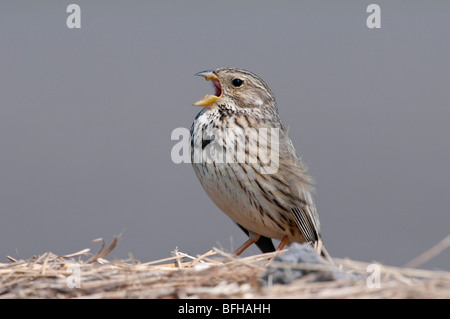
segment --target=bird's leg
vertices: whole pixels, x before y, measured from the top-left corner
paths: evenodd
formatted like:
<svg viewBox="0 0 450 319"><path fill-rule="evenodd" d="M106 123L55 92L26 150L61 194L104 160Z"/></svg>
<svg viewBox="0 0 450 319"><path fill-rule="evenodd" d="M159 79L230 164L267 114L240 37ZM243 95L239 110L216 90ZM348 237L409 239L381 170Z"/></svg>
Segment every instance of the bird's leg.
<svg viewBox="0 0 450 319"><path fill-rule="evenodd" d="M287 243L289 239L287 235L283 237L278 247L277 247L276 251L281 251Z"/></svg>
<svg viewBox="0 0 450 319"><path fill-rule="evenodd" d="M233 254L236 256L238 256L242 254L247 248L259 240L260 236L260 235L255 233L251 231L249 231L249 239L237 249L235 250Z"/></svg>
<svg viewBox="0 0 450 319"><path fill-rule="evenodd" d="M275 251L278 252L282 250L289 240L288 236L287 235L283 237L280 243ZM267 261L266 266L271 263L271 261L276 257L274 256L272 257Z"/></svg>

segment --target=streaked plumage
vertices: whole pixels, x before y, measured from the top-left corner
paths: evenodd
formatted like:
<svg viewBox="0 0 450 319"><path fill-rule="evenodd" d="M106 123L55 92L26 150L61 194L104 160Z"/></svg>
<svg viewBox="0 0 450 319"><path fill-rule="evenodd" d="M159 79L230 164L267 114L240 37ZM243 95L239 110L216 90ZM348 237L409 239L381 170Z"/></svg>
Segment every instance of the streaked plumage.
<svg viewBox="0 0 450 319"><path fill-rule="evenodd" d="M241 69L223 68L213 71L205 71L198 74L213 82L216 95L207 95L193 105L205 106L203 110L197 115L191 129L191 157L195 172L202 186L213 202L248 234L263 252L274 251L271 238L282 240L288 244L292 242L310 242L321 255L328 256L322 245L319 220L312 195L314 188L311 178L307 175L305 167L298 157L285 127L281 124L275 99L269 87L255 74ZM260 145L264 140L253 140L253 135L262 138L257 134L261 128L270 129L279 129L280 137L277 141L278 153L278 170L270 174L263 173L264 161L258 152L252 153L252 148ZM238 150L245 145L245 154L257 154L255 162L240 162L234 155L232 163L223 163L216 156L208 157L209 163L205 162L206 155L211 154L211 149L226 151L234 142ZM271 135L264 138L270 141ZM199 154L203 155L199 161Z"/></svg>

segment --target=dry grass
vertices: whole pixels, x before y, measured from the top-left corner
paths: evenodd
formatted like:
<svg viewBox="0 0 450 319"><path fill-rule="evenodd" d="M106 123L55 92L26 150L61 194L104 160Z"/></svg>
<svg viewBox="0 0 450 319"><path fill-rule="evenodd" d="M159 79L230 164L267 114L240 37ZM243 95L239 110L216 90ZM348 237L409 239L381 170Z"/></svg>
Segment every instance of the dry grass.
<svg viewBox="0 0 450 319"><path fill-rule="evenodd" d="M134 260L109 261L104 258L118 243L117 237L110 246L104 249L104 240L100 251L89 258L89 248L66 256L58 256L50 252L27 260L16 260L10 257L10 263L0 263L0 298L450 298L450 272L424 270L413 268L402 268L380 265L381 279L379 288L369 288L366 282L369 275L367 269L368 263L345 259L335 259L336 264L345 276L332 281L316 281L314 272L285 285L271 283L271 276L266 280L262 279L269 267L288 267L313 268L318 266L299 264L294 265L278 264L273 260L267 267L267 259L276 253L272 253L242 258L234 258L219 250L215 249L197 257L193 257L177 251L173 252L173 256L165 259L142 263ZM71 284L77 284L76 278L80 279L80 288L70 288Z"/></svg>

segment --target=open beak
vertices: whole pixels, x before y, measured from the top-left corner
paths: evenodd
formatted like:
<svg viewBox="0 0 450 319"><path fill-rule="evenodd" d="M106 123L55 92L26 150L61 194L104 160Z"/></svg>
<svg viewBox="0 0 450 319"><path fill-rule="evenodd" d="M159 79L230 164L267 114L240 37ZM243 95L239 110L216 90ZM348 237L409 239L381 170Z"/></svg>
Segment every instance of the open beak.
<svg viewBox="0 0 450 319"><path fill-rule="evenodd" d="M212 81L213 84L215 89L215 95L206 95L201 99L193 104L195 106L203 106L205 107L210 106L218 99L222 96L222 90L219 78L215 75L213 71L209 70L207 71L203 71L196 74L194 74L198 76L202 76L208 81Z"/></svg>

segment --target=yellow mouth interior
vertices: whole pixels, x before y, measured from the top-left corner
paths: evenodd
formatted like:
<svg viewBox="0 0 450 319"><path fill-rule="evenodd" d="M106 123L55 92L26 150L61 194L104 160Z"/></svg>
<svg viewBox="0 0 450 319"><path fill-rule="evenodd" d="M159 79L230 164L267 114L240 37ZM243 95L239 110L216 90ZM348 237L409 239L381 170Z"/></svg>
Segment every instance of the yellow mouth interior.
<svg viewBox="0 0 450 319"><path fill-rule="evenodd" d="M208 94L204 96L204 97L193 104L195 106L209 106L213 104L219 97L214 95L208 95Z"/></svg>

